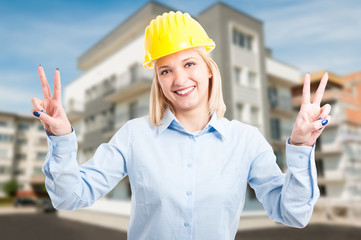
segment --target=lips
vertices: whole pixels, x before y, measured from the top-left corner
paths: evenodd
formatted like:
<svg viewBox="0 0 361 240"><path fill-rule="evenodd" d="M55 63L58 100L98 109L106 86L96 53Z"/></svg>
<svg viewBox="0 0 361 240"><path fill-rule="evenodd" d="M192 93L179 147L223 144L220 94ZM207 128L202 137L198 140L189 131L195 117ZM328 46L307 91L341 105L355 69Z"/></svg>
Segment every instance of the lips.
<svg viewBox="0 0 361 240"><path fill-rule="evenodd" d="M174 91L175 93L182 96L189 95L195 87L196 86L192 86L188 88L182 90Z"/></svg>

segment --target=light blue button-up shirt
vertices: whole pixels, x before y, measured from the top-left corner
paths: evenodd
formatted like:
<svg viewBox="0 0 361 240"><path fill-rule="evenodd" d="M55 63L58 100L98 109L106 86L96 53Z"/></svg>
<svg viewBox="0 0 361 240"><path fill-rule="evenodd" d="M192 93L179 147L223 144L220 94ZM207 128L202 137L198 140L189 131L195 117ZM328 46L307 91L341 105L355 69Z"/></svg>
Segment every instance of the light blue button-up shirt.
<svg viewBox="0 0 361 240"><path fill-rule="evenodd" d="M46 187L55 208L70 210L89 206L106 194L122 179L128 174L131 187L131 214L128 229L128 239L133 240L204 240L233 240L236 234L245 199L247 181L251 185L270 218L290 226L303 227L307 224L312 214L313 207L319 195L314 157L313 147L300 147L286 144L286 152L288 171L284 174L279 170L273 150L258 129L235 120L231 121L224 118L218 119L215 113L203 130L192 133L187 132L169 109L163 117L161 127L152 127L148 117L139 118L127 122L113 137L109 142L99 146L93 158L79 166L76 159L77 151L76 137L74 132L65 136L49 136L49 152L43 167L46 178Z"/></svg>

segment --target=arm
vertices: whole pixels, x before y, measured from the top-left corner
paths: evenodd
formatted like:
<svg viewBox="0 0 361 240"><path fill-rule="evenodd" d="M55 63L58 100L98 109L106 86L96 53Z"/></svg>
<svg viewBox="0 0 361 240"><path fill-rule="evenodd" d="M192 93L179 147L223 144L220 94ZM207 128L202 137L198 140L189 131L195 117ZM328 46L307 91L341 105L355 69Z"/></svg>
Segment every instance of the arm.
<svg viewBox="0 0 361 240"><path fill-rule="evenodd" d="M255 189L257 197L263 204L269 216L274 220L290 226L299 227L303 227L307 225L312 214L314 205L319 197L319 190L317 184L317 173L315 165L314 152L313 146L327 124L332 119L328 115L331 109L331 105L327 104L321 108L320 105L327 82L329 74L325 73L316 92L312 104L310 98L310 75L307 73L304 80L302 104L289 140L286 144L286 155L288 170L285 176L281 173L275 161L275 157L272 149L262 136L260 140L254 140L260 143L257 148L254 155L255 157L251 164L249 179L250 185Z"/></svg>
<svg viewBox="0 0 361 240"><path fill-rule="evenodd" d="M53 204L57 209L72 210L92 205L95 201L103 196L113 189L118 182L127 175L126 162L125 160L127 155L129 134L127 124L119 130L109 142L105 144L101 144L94 155L90 160L79 166L76 159L77 151L77 145L75 131L65 136L49 136L49 152L43 167L43 171L46 177L46 188L52 200Z"/></svg>
<svg viewBox="0 0 361 240"><path fill-rule="evenodd" d="M286 154L288 170L284 175L276 163L276 158L271 147L258 131L258 145L254 153L256 156L252 162L250 168L249 176L248 180L251 186L255 191L257 197L264 207L267 213L271 219L289 226L300 228L305 227L309 221L312 214L314 205L319 196L319 192L317 184L317 180L316 169L314 159L314 151L313 147L304 146L300 147L291 145L286 142Z"/></svg>
<svg viewBox="0 0 361 240"><path fill-rule="evenodd" d="M93 158L79 167L76 160L77 150L77 145L75 133L72 129L61 102L61 91L60 74L57 68L54 75L54 92L52 96L43 68L39 65L38 70L44 97L43 101L37 98L32 98L32 103L34 107L31 111L35 117L39 119L43 125L48 135L49 151L43 166L43 171L46 176L45 184L54 206L60 209L74 209L91 205L94 201L102 196L112 189L127 173L125 161L129 140L128 127L124 127L112 138L108 144L102 144L97 150Z"/></svg>

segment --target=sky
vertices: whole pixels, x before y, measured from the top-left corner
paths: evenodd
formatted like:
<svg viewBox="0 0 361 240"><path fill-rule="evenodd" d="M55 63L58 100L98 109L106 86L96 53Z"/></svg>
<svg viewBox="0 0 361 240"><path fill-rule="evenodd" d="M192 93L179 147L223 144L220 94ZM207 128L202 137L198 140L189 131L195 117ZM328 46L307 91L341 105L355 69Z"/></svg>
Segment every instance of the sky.
<svg viewBox="0 0 361 240"><path fill-rule="evenodd" d="M37 70L39 63L44 67L51 89L53 88L53 77L55 69L59 67L61 74L62 88L82 74L77 68L77 59L114 29L148 2L147 0L118 1L114 0L73 0L69 1L47 0L17 1L19 0L1 0L0 5L0 111L30 115L32 97L42 98L43 96ZM263 22L266 47L271 49L274 59L286 63L299 69L301 74L322 70L326 70L341 75L361 71L361 1L355 0L302 0L297 1L283 0L229 0L224 2L228 5ZM158 2L177 10L189 13L194 16L217 1L213 0L158 0Z"/></svg>

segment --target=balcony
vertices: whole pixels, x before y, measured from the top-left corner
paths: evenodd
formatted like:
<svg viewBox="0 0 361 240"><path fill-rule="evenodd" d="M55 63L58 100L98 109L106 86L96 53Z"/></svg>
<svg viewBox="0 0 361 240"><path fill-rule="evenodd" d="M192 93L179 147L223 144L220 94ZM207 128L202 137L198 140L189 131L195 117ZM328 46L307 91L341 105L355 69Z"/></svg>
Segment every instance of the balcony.
<svg viewBox="0 0 361 240"><path fill-rule="evenodd" d="M282 96L277 96L273 97L269 96L270 110L271 108L272 113L276 114L276 115L285 117L290 118L291 118L295 117L296 113L296 112L293 111L292 106L292 101L290 97Z"/></svg>
<svg viewBox="0 0 361 240"><path fill-rule="evenodd" d="M135 65L132 69L121 76L115 80L114 87L105 97L105 100L111 102L115 103L119 103L136 96L145 92L149 92L153 79L153 71L146 70L140 65Z"/></svg>
<svg viewBox="0 0 361 240"><path fill-rule="evenodd" d="M344 176L343 176L339 178L336 178L332 177L334 178L318 177L317 180L318 184L321 185L339 184L345 184L346 182L346 180Z"/></svg>
<svg viewBox="0 0 361 240"><path fill-rule="evenodd" d="M142 106L138 106L140 107L136 107L128 112L121 112L116 114L115 119L115 128L117 128L117 129L121 127L129 120L136 118L145 116L149 114L148 107Z"/></svg>
<svg viewBox="0 0 361 240"><path fill-rule="evenodd" d="M70 99L67 104L65 109L66 111L66 113L70 122L75 122L80 120L81 119L82 119L84 112L84 104L78 101L76 101L72 99Z"/></svg>
<svg viewBox="0 0 361 240"><path fill-rule="evenodd" d="M274 81L277 81L283 85L289 86L293 86L299 84L300 73L298 69L289 65L283 63L275 60L271 58L266 58L266 71L268 76L271 76Z"/></svg>
<svg viewBox="0 0 361 240"><path fill-rule="evenodd" d="M339 144L333 144L333 147L324 148L323 146L319 147L318 148L319 143L318 145L316 144L315 158L318 159L324 158L331 157L344 154L343 153L343 150L341 144L342 143L337 143Z"/></svg>

